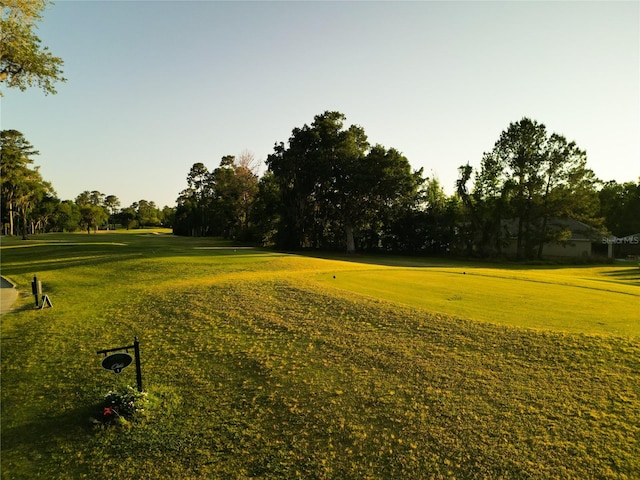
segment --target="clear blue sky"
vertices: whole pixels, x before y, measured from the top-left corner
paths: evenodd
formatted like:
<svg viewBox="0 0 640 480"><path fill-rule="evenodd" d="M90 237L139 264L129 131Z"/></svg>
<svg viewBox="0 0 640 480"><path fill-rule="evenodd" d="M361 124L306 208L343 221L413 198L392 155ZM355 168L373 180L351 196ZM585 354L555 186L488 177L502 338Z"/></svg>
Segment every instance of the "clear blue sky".
<svg viewBox="0 0 640 480"><path fill-rule="evenodd" d="M43 43L64 60L65 84L58 84L58 94L45 96L39 89L2 91L1 129L19 129L40 152L36 160L45 179L51 182L62 200L73 199L85 189L116 195L124 207L142 199L173 207L191 166L200 161L213 171L223 156L249 150L263 162L276 142L287 141L293 128L312 122L315 115L331 109L345 113L348 122L363 126L370 142L401 150L415 169L424 167L426 176L436 175L450 194L461 164L479 166L483 153L490 150L503 130L526 115L546 125L549 131L563 134L588 152L588 164L602 180L637 181L640 176L640 2L546 2L363 2L59 1L47 10L38 31Z"/></svg>

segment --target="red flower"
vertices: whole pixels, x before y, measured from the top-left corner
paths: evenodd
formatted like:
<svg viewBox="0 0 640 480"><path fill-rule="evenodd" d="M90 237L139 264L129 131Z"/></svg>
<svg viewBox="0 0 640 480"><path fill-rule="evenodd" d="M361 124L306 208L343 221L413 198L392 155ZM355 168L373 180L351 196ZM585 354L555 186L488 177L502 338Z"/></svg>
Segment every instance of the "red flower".
<svg viewBox="0 0 640 480"><path fill-rule="evenodd" d="M103 415L106 416L115 414L114 413L114 412L111 408L107 407L105 407L103 411Z"/></svg>

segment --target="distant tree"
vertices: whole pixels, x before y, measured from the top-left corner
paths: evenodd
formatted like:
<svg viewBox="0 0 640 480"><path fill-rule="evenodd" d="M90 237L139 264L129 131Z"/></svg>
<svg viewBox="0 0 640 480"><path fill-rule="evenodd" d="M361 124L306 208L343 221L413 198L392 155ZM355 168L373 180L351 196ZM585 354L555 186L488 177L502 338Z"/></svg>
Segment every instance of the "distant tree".
<svg viewBox="0 0 640 480"><path fill-rule="evenodd" d="M111 220L113 224L113 228L115 231L115 217L121 204L119 199L114 195L109 195L104 198L104 204L109 214L109 220Z"/></svg>
<svg viewBox="0 0 640 480"><path fill-rule="evenodd" d="M98 206L87 203L79 206L80 210L80 225L90 234L92 228L95 232L101 224L102 225L108 221L108 214L103 207Z"/></svg>
<svg viewBox="0 0 640 480"><path fill-rule="evenodd" d="M55 192L49 182L45 182L36 167L32 170L28 170L26 175L18 185L17 194L14 198L14 207L21 220L22 228L22 238L26 240L29 233L35 233L35 223L32 216L34 210L42 199L48 196L54 196Z"/></svg>
<svg viewBox="0 0 640 480"><path fill-rule="evenodd" d="M449 253L454 249L457 238L457 232L456 227L460 217L460 203L457 196L447 197L442 186L437 178L419 179L417 195L413 195L415 200L396 209L387 225L383 239L383 246L385 250L407 253L423 253L441 255Z"/></svg>
<svg viewBox="0 0 640 480"><path fill-rule="evenodd" d="M32 210L32 229L33 233L43 233L47 232L51 229L55 228L55 219L60 204L60 200L50 192L45 192L41 199L37 202Z"/></svg>
<svg viewBox="0 0 640 480"><path fill-rule="evenodd" d="M89 203L96 206L101 206L105 208L106 210L107 206L105 202L106 196L106 195L98 191L95 190L90 192L89 199Z"/></svg>
<svg viewBox="0 0 640 480"><path fill-rule="evenodd" d="M260 171L261 167L260 163L256 158L254 153L250 151L245 149L239 155L235 160L235 163L239 166L249 171L256 177L260 177Z"/></svg>
<svg viewBox="0 0 640 480"><path fill-rule="evenodd" d="M251 211L258 189L257 167L253 154L245 150L239 158L229 155L222 157L219 167L210 173L203 163L194 163L187 177L187 188L180 193L175 211L171 213L174 234L196 236L217 235L229 238L247 240L251 239Z"/></svg>
<svg viewBox="0 0 640 480"><path fill-rule="evenodd" d="M474 253L474 247L476 244L481 247L486 243L478 240L478 236L482 230L483 221L477 199L472 193L470 184L473 176L473 168L468 163L458 168L459 175L456 181L456 195L460 200L462 213L460 222L458 226L458 243L464 246L464 250L469 257Z"/></svg>
<svg viewBox="0 0 640 480"><path fill-rule="evenodd" d="M614 181L606 182L599 191L600 209L600 213L604 220L606 226L611 233L616 236L621 237L640 233L640 178L637 183L633 182L618 183Z"/></svg>
<svg viewBox="0 0 640 480"><path fill-rule="evenodd" d="M425 232L425 244L424 248L426 252L439 255L447 253L450 251L454 242L455 232L454 228L456 217L456 212L457 203L447 197L442 186L437 178L434 177L427 179L423 195L425 220L426 225Z"/></svg>
<svg viewBox="0 0 640 480"><path fill-rule="evenodd" d="M77 196L75 200L76 204L80 205L84 205L88 204L96 206L100 206L106 208L105 201L105 194L95 190L91 191L86 190L81 193Z"/></svg>
<svg viewBox="0 0 640 480"><path fill-rule="evenodd" d="M37 24L42 18L42 13L49 2L45 0L3 0L0 4L2 8L2 14L0 18L0 82L4 83L10 88L16 87L23 91L27 88L36 85L46 93L56 94L54 83L67 81L62 75L62 59L51 54L46 47L41 47L41 40L32 32L37 28Z"/></svg>
<svg viewBox="0 0 640 480"><path fill-rule="evenodd" d="M74 202L70 200L65 200L59 203L54 213L53 228L58 231L67 232L72 232L77 230L80 228L81 218L80 207Z"/></svg>
<svg viewBox="0 0 640 480"><path fill-rule="evenodd" d="M258 189L251 212L251 222L255 230L254 235L256 240L263 246L275 246L277 238L277 227L280 223L279 213L281 209L280 203L281 197L278 181L271 172L268 172L261 177L258 183Z"/></svg>
<svg viewBox="0 0 640 480"><path fill-rule="evenodd" d="M187 176L187 188L181 192L177 200L174 229L174 233L179 235L196 236L205 236L210 234L211 223L211 202L215 193L211 174L203 163L199 162L192 166Z"/></svg>
<svg viewBox="0 0 640 480"><path fill-rule="evenodd" d="M247 241L251 236L250 229L251 225L252 209L259 189L258 185L259 181L259 164L252 152L246 150L242 152L233 166L234 170L235 180L238 185L238 205L237 212L240 229L240 238Z"/></svg>
<svg viewBox="0 0 640 480"><path fill-rule="evenodd" d="M87 233L90 233L91 229L97 230L101 226L107 223L109 218L109 213L104 203L105 199L105 195L103 193L93 190L95 191L84 191L76 197L75 202L78 206L80 211L80 224L82 228L87 230Z"/></svg>
<svg viewBox="0 0 640 480"><path fill-rule="evenodd" d="M171 227L175 224L175 219L176 209L168 206L164 206L161 212L162 212L161 218L161 222L164 227Z"/></svg>
<svg viewBox="0 0 640 480"><path fill-rule="evenodd" d="M308 217L309 205L312 200L310 196L312 186L306 177L310 170L304 163L303 149L298 147L292 140L303 133L294 129L288 150L282 142L274 146L274 152L267 157L268 173L277 185L277 191L280 196L278 203L278 223L275 238L276 245L285 249L296 249L307 246L308 236L304 234L308 229ZM299 148L298 153L293 150Z"/></svg>
<svg viewBox="0 0 640 480"><path fill-rule="evenodd" d="M221 158L220 166L211 173L211 194L208 200L207 205L209 223L207 229L209 235L223 236L225 238L232 238L238 225L239 191L234 172L235 156L227 155Z"/></svg>
<svg viewBox="0 0 640 480"><path fill-rule="evenodd" d="M130 206L122 209L116 215L118 222L124 226L128 230L137 227L137 213L135 203L134 206Z"/></svg>
<svg viewBox="0 0 640 480"><path fill-rule="evenodd" d="M237 162L234 156L224 156L221 161L220 167L212 172L213 194L212 202L210 207L216 224L211 226L211 230L216 233L221 234L226 238L235 238L245 240L249 239L249 224L251 217L251 209L258 191L258 178L251 167L251 157L246 157Z"/></svg>
<svg viewBox="0 0 640 480"><path fill-rule="evenodd" d="M603 219L599 214L600 204L597 189L600 183L593 171L587 168L587 155L585 151L579 149L575 142L568 142L564 136L554 133L549 138L546 146L542 174L543 181L536 211L541 220L537 222L537 238L533 238L537 245L537 257L541 259L544 243L552 241L560 241L566 232L556 231L548 229L548 221L551 217L570 218L578 220L598 229L604 228Z"/></svg>
<svg viewBox="0 0 640 480"><path fill-rule="evenodd" d="M153 201L141 200L134 205L136 206L137 220L140 228L147 226L156 226L160 225L160 211L157 207Z"/></svg>

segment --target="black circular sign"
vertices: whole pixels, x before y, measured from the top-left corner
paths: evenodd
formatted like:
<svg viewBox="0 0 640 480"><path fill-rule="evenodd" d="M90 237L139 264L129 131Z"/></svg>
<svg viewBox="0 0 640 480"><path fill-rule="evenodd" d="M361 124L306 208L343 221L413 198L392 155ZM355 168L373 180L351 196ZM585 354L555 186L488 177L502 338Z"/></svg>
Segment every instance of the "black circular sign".
<svg viewBox="0 0 640 480"><path fill-rule="evenodd" d="M115 373L119 374L121 371L132 363L132 356L127 353L120 352L105 357L102 361L102 367Z"/></svg>

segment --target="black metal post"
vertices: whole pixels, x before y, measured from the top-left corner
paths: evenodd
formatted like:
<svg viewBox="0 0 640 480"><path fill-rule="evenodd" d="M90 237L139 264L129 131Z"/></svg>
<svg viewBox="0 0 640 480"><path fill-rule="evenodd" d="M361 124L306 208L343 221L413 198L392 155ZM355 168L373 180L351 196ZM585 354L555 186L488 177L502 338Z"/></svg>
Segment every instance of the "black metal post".
<svg viewBox="0 0 640 480"><path fill-rule="evenodd" d="M42 287L41 280L40 282L34 274L32 285L32 292L34 296L35 300L35 306L38 307L39 305L39 299L42 293Z"/></svg>
<svg viewBox="0 0 640 480"><path fill-rule="evenodd" d="M141 366L140 356L139 343L137 336L134 339L134 348L135 360L136 370L137 388L139 392L143 391L142 383Z"/></svg>

